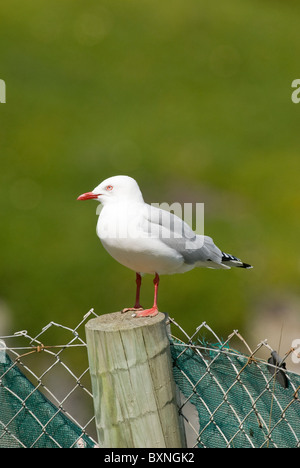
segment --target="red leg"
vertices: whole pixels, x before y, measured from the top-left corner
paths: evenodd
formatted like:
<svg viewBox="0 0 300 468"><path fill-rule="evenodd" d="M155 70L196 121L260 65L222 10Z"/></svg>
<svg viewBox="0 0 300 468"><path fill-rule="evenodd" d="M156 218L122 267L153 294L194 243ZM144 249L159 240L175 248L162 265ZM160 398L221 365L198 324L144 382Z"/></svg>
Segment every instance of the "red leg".
<svg viewBox="0 0 300 468"><path fill-rule="evenodd" d="M157 300L158 291L159 279L159 275L156 273L153 281L154 285L154 303L151 309L146 309L142 311L137 313L137 317L154 316L156 316L158 313Z"/></svg>
<svg viewBox="0 0 300 468"><path fill-rule="evenodd" d="M140 305L140 291L142 279L141 275L138 273L136 273L136 286L137 284L136 293L136 299L134 308L138 309L143 307Z"/></svg>
<svg viewBox="0 0 300 468"><path fill-rule="evenodd" d="M136 291L136 298L134 307L129 308L125 308L122 310L122 314L123 313L130 311L134 311L143 309L143 308L140 304L140 291L142 279L141 275L138 273L136 273L136 286L137 284Z"/></svg>

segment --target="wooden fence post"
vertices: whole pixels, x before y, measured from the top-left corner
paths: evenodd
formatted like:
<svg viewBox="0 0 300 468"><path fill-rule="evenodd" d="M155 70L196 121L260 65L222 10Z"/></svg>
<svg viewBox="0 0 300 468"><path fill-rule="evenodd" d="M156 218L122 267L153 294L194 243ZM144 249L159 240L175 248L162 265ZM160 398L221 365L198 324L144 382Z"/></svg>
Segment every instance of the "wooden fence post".
<svg viewBox="0 0 300 468"><path fill-rule="evenodd" d="M162 312L154 317L148 317L140 318L132 317L131 312L123 313L118 312L106 314L90 320L86 325L86 336L94 402L96 425L99 445L103 448L177 448L185 446L185 439L179 420L176 398L176 387L173 379L169 340L166 331L166 317Z"/></svg>

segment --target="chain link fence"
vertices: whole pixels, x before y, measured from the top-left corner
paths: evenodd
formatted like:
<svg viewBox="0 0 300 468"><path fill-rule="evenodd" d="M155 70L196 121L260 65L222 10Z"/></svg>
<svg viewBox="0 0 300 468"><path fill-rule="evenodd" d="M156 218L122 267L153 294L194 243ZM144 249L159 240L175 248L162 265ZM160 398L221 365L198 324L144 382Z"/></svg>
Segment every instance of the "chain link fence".
<svg viewBox="0 0 300 468"><path fill-rule="evenodd" d="M61 448L75 448L96 447L94 423L93 401L92 397L84 331L84 323L95 315L92 309L75 328L70 328L52 321L33 337L25 330L19 331L12 335L1 337L0 346L0 447L17 447L38 448L42 447Z"/></svg>
<svg viewBox="0 0 300 468"><path fill-rule="evenodd" d="M177 385L179 413L184 423L188 447L300 447L300 407L299 402L300 376L286 369L286 359L292 352L291 348L281 359L266 341L261 341L253 351L237 331L233 331L224 341L204 322L189 336L174 319L169 318L169 329L174 378ZM83 318L77 326L73 328L51 322L33 337L25 330L0 338L0 447L57 447L92 448L97 447L92 395L86 348L84 324L97 315L91 310ZM264 359L259 356L265 350L270 358Z"/></svg>
<svg viewBox="0 0 300 468"><path fill-rule="evenodd" d="M184 341L172 336L171 345L175 380L180 392L180 400L179 411L184 420L189 447L203 447L274 448L285 448L300 447L300 407L299 403L300 375L286 371L286 358L295 351L291 347L282 358L278 354L265 340L260 342L255 349L251 350L248 344L238 331L234 331L225 340L221 340L204 321L190 337L175 321L171 319L172 328L178 331L184 336ZM267 361L259 357L261 351L267 351L270 357ZM238 346L245 350L238 352Z"/></svg>

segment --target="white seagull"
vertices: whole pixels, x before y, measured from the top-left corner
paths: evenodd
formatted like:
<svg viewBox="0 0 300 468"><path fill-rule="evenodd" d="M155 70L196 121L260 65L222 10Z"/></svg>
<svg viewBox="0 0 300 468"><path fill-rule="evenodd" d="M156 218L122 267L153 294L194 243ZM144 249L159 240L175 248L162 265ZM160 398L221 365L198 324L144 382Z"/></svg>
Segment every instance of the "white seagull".
<svg viewBox="0 0 300 468"><path fill-rule="evenodd" d="M196 234L181 218L169 212L145 203L137 182L131 177L119 175L107 179L100 183L93 191L79 195L78 200L95 199L103 205L97 224L97 234L105 248L112 257L120 263L136 272L136 299L134 307L122 309L125 312L130 310L136 312L136 317L154 316L158 314L157 297L160 274L166 274L183 273L196 267L200 267L228 269L232 267L252 268L252 266L243 262L235 256L222 252L214 243L211 237ZM140 294L142 274L154 274L154 303L150 309L144 309L140 304Z"/></svg>

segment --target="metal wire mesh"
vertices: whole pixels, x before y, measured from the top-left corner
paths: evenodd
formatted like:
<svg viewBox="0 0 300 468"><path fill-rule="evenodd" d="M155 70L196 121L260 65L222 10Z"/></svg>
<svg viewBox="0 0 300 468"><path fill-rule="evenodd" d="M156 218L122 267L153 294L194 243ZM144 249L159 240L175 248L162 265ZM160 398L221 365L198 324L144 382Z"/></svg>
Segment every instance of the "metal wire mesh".
<svg viewBox="0 0 300 468"><path fill-rule="evenodd" d="M204 321L190 337L174 320L169 319L173 327L185 337L184 341L172 336L171 347L175 380L180 390L181 401L179 411L184 419L189 447L300 447L300 407L299 402L300 376L286 370L284 362L293 351L292 347L281 359L266 341L261 341L253 351L237 330L233 331L226 340L221 340ZM259 357L259 352L263 349L267 350L270 357L267 361ZM247 353L236 350L240 343ZM207 333L213 342L208 342Z"/></svg>
<svg viewBox="0 0 300 468"><path fill-rule="evenodd" d="M169 319L170 323L169 329L174 378L177 385L179 398L179 412L184 422L188 447L300 447L300 407L299 402L300 376L285 369L285 361L293 351L292 347L281 359L266 341L262 341L252 350L236 329L224 341L204 322L190 336L174 319ZM95 313L91 309L74 328L51 322L33 337L25 330L0 338L0 447L14 446L19 447L97 447L92 394L86 348L84 325ZM269 362L259 356L264 349L270 357Z"/></svg>
<svg viewBox="0 0 300 468"><path fill-rule="evenodd" d="M31 448L48 446L61 448L70 447L82 448L96 446L94 423L93 401L90 386L86 348L83 326L88 319L95 315L92 309L76 327L72 328L53 322L45 326L34 338L25 330L17 332L12 335L0 337L0 391L1 406L0 411L0 447L14 446Z"/></svg>

